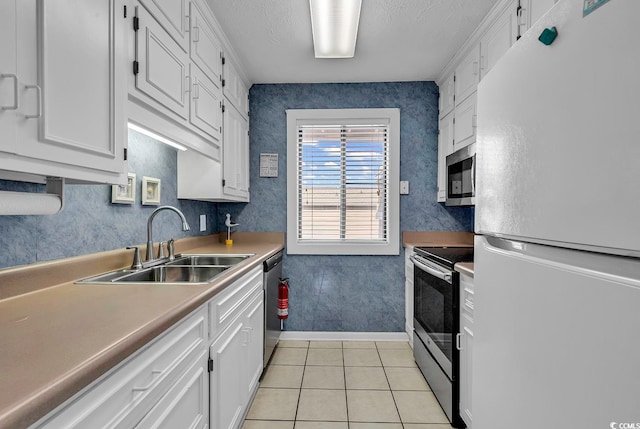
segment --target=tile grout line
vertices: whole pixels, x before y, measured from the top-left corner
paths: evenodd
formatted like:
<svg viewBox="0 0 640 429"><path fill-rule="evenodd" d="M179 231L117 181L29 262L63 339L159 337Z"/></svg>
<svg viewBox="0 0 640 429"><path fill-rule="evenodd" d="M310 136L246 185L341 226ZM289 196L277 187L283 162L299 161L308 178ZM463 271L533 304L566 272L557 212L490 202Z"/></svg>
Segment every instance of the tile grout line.
<svg viewBox="0 0 640 429"><path fill-rule="evenodd" d="M377 343L375 343L376 347L376 351L381 362L385 378L389 386L389 391L392 397L397 414L398 412L398 417L400 421L399 423L401 424L402 428L405 428L404 422L402 420L397 403L396 399L390 384L387 373L386 372L385 366L380 354L380 350L378 347Z"/></svg>
<svg viewBox="0 0 640 429"><path fill-rule="evenodd" d="M302 393L302 387L304 380L307 364L308 357L310 346L310 340L307 345L305 357L305 361L304 366L303 373L300 384L299 389L299 393L297 402L296 407L296 411L294 415L294 419L293 421L294 423L293 428L295 429L299 407L301 395Z"/></svg>
<svg viewBox="0 0 640 429"><path fill-rule="evenodd" d="M344 353L344 341L341 341L342 360L342 364L344 381L344 393L345 403L346 417L347 429L350 429L351 425L350 424L349 414L349 410L347 394L346 371L346 367Z"/></svg>

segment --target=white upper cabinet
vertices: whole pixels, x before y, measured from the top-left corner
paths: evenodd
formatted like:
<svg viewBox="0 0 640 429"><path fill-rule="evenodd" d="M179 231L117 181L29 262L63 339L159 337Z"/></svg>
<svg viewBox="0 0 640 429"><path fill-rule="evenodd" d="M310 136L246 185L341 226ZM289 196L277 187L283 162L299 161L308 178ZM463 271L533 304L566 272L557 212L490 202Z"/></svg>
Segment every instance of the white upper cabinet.
<svg viewBox="0 0 640 429"><path fill-rule="evenodd" d="M119 183L126 172L126 118L125 113L126 89L125 65L126 57L126 25L123 2L119 0L74 2L62 0L54 3L30 1L4 1L0 24L3 33L2 42L0 92L2 108L0 113L1 149L10 154L0 158L0 169L42 176L53 176L88 182Z"/></svg>
<svg viewBox="0 0 640 429"><path fill-rule="evenodd" d="M191 95L192 101L190 113L190 119L193 124L211 136L217 144L221 144L223 115L222 108L222 91L218 82L211 81L195 64L191 64L191 83L192 81Z"/></svg>
<svg viewBox="0 0 640 429"><path fill-rule="evenodd" d="M137 89L185 119L189 117L189 56L152 16L143 5L137 7L138 29L136 33L137 60L134 64L135 85Z"/></svg>
<svg viewBox="0 0 640 429"><path fill-rule="evenodd" d="M480 64L481 74L480 78L483 78L508 49L515 43L517 36L517 2L513 0L482 38L480 43L481 51L481 62Z"/></svg>
<svg viewBox="0 0 640 429"><path fill-rule="evenodd" d="M189 46L189 0L139 0L154 18L155 18L162 27L176 42L183 50L184 52L188 52Z"/></svg>
<svg viewBox="0 0 640 429"><path fill-rule="evenodd" d="M223 72L223 83L224 95L232 105L236 107L236 108L243 117L248 118L249 111L248 98L248 90L243 82L233 61L229 58L225 58Z"/></svg>
<svg viewBox="0 0 640 429"><path fill-rule="evenodd" d="M520 0L520 7L518 13L519 36L523 35L528 29L553 7L557 0Z"/></svg>
<svg viewBox="0 0 640 429"><path fill-rule="evenodd" d="M223 192L228 196L240 201L249 201L249 133L248 122L235 107L229 105L225 108L224 119L223 169Z"/></svg>
<svg viewBox="0 0 640 429"><path fill-rule="evenodd" d="M476 94L474 94L461 103L457 105L455 109L454 136L454 140L453 150L454 152L474 142L476 137Z"/></svg>
<svg viewBox="0 0 640 429"><path fill-rule="evenodd" d="M191 59L208 75L211 80L220 84L222 80L222 61L223 53L222 44L220 39L209 20L206 17L204 8L199 6L197 2L191 2Z"/></svg>
<svg viewBox="0 0 640 429"><path fill-rule="evenodd" d="M457 105L463 101L477 90L477 86L479 82L480 74L480 51L479 46L474 46L466 56L464 57L455 70L455 104Z"/></svg>
<svg viewBox="0 0 640 429"><path fill-rule="evenodd" d="M455 105L455 101L454 97L455 93L455 76L452 72L444 81L440 87L439 108L439 117L441 118L448 114L453 109Z"/></svg>
<svg viewBox="0 0 640 429"><path fill-rule="evenodd" d="M438 185L437 202L445 202L447 194L446 156L453 152L454 144L454 112L451 112L439 121L438 150Z"/></svg>

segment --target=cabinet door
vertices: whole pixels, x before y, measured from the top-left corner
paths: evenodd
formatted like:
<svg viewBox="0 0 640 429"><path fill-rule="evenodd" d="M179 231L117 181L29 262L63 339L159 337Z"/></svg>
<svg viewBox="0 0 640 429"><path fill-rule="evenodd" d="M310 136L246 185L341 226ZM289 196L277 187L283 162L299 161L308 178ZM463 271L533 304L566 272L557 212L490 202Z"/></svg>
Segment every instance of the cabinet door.
<svg viewBox="0 0 640 429"><path fill-rule="evenodd" d="M236 108L243 117L248 118L248 91L244 83L241 79L236 67L232 61L227 58L223 67L224 79L224 93L227 98Z"/></svg>
<svg viewBox="0 0 640 429"><path fill-rule="evenodd" d="M263 356L264 352L263 348L264 334L264 291L260 291L250 303L246 311L245 320L248 331L249 329L250 338L247 350L248 356L247 360L248 364L247 373L249 377L246 384L245 399L244 404L248 403L251 395L256 388L263 370Z"/></svg>
<svg viewBox="0 0 640 429"><path fill-rule="evenodd" d="M188 35L189 29L189 12L188 10L189 0L139 0L163 28L176 42L186 52L188 52L189 46L189 39Z"/></svg>
<svg viewBox="0 0 640 429"><path fill-rule="evenodd" d="M510 2L508 7L499 18L495 21L486 34L481 40L481 79L485 76L502 56L515 42L517 35L517 2Z"/></svg>
<svg viewBox="0 0 640 429"><path fill-rule="evenodd" d="M442 117L449 113L454 108L455 82L454 75L453 73L445 80L440 88L439 109L439 116Z"/></svg>
<svg viewBox="0 0 640 429"><path fill-rule="evenodd" d="M460 348L460 400L459 402L460 414L466 424L468 429L472 428L472 368L473 346L473 323L464 314L461 319Z"/></svg>
<svg viewBox="0 0 640 429"><path fill-rule="evenodd" d="M522 35L544 15L553 7L557 0L520 0L520 4L521 6L518 18L519 34Z"/></svg>
<svg viewBox="0 0 640 429"><path fill-rule="evenodd" d="M223 163L224 193L231 196L239 197L247 201L249 197L249 148L248 121L228 102L224 115Z"/></svg>
<svg viewBox="0 0 640 429"><path fill-rule="evenodd" d="M446 156L453 152L454 144L454 112L451 112L439 121L438 152L438 187L437 202L446 202L446 188L447 184L446 169Z"/></svg>
<svg viewBox="0 0 640 429"><path fill-rule="evenodd" d="M455 112L454 139L454 145L453 150L456 151L474 142L476 135L476 96L474 94L456 107Z"/></svg>
<svg viewBox="0 0 640 429"><path fill-rule="evenodd" d="M100 1L96 0L79 2L68 0L53 2L18 1L18 74L20 81L20 100L17 153L22 156L116 173L125 171L124 148L126 144L126 118L124 109L126 98L125 54L126 50L126 21L123 14L124 3L119 0Z"/></svg>
<svg viewBox="0 0 640 429"><path fill-rule="evenodd" d="M16 138L16 117L15 112L18 107L18 83L16 57L16 2L13 0L5 0L0 3L0 151L9 152L15 152Z"/></svg>
<svg viewBox="0 0 640 429"><path fill-rule="evenodd" d="M191 96L192 100L190 114L190 119L191 123L210 135L216 144L221 145L223 116L222 109L222 90L218 82L212 81L194 64L191 64L191 83L192 81Z"/></svg>
<svg viewBox="0 0 640 429"><path fill-rule="evenodd" d="M242 418L246 395L245 381L247 377L246 368L246 352L249 333L242 318L238 318L217 339L210 348L210 357L213 361L213 370L210 374L210 405L211 427L218 429L230 429L238 427Z"/></svg>
<svg viewBox="0 0 640 429"><path fill-rule="evenodd" d="M191 58L205 73L209 78L215 82L222 82L222 45L219 37L208 19L205 19L205 11L198 6L197 2L193 1L191 4Z"/></svg>
<svg viewBox="0 0 640 429"><path fill-rule="evenodd" d="M455 104L458 105L477 90L477 86L479 81L479 73L480 53L479 46L475 46L461 61L455 71Z"/></svg>
<svg viewBox="0 0 640 429"><path fill-rule="evenodd" d="M180 378L158 402L153 408L136 427L142 429L159 429L163 428L170 429L179 428L204 429L208 427L209 414L208 405L208 384L207 380L208 372L207 364L209 355L204 351L195 362Z"/></svg>
<svg viewBox="0 0 640 429"><path fill-rule="evenodd" d="M139 21L139 29L136 33L137 59L139 68L135 81L136 88L183 118L188 120L189 112L189 84L188 80L189 66L189 60L188 55L151 15L144 6L137 6L137 14Z"/></svg>

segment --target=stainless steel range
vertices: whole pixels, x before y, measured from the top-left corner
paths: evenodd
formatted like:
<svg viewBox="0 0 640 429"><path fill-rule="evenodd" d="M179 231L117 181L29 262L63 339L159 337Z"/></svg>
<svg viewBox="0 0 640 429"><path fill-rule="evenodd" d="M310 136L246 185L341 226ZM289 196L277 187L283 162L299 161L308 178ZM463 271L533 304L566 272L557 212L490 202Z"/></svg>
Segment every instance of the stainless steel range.
<svg viewBox="0 0 640 429"><path fill-rule="evenodd" d="M416 247L411 258L414 268L414 356L417 363L453 427L465 427L459 413L459 387L458 383L459 365L459 356L454 340L459 330L459 274L453 269L456 262L473 262L473 247Z"/></svg>

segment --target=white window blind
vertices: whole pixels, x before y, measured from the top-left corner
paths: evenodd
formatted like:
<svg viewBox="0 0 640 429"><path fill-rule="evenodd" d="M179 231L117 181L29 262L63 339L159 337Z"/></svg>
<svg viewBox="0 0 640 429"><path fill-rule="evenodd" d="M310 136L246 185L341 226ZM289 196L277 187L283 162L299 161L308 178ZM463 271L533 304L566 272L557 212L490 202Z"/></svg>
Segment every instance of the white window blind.
<svg viewBox="0 0 640 429"><path fill-rule="evenodd" d="M400 131L400 110L396 108L368 108L364 109L287 109L287 253L292 254L357 255L398 255L400 250L399 213Z"/></svg>
<svg viewBox="0 0 640 429"><path fill-rule="evenodd" d="M353 125L347 123L338 125L333 124L297 125L297 164L298 214L297 237L299 241L314 240L325 240L351 242L386 242L388 238L388 177L389 161L388 124L378 123Z"/></svg>

